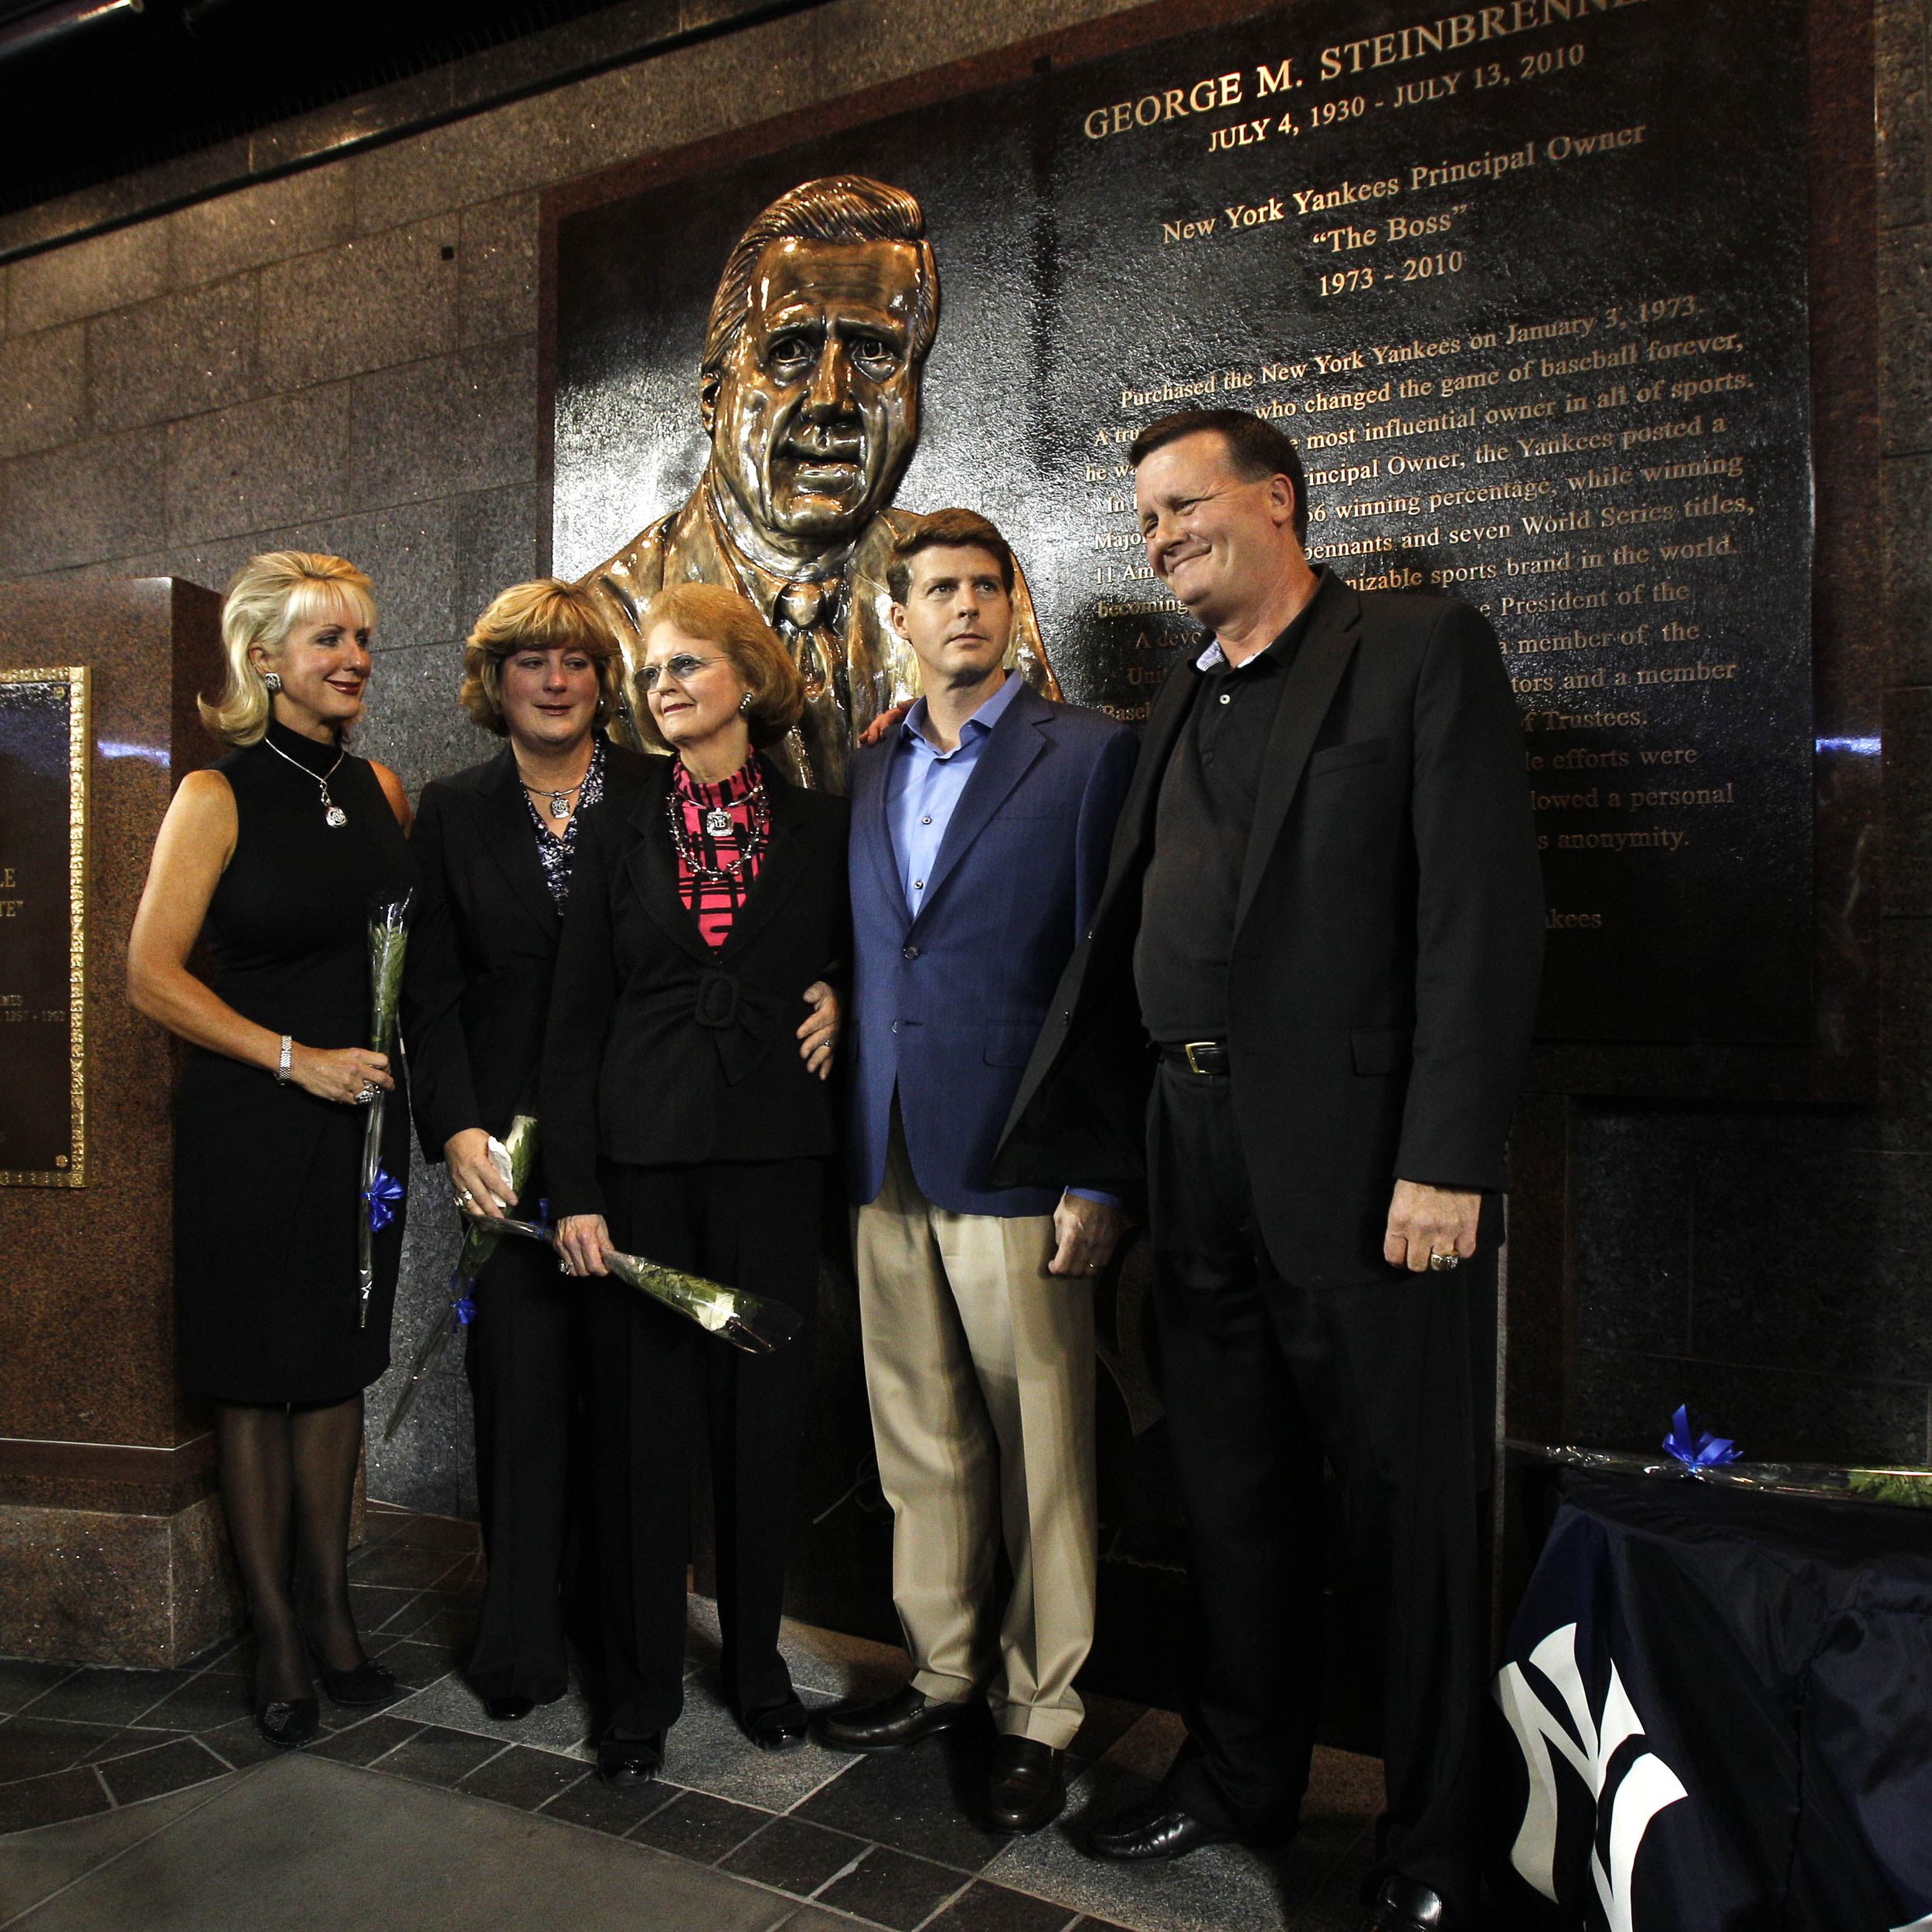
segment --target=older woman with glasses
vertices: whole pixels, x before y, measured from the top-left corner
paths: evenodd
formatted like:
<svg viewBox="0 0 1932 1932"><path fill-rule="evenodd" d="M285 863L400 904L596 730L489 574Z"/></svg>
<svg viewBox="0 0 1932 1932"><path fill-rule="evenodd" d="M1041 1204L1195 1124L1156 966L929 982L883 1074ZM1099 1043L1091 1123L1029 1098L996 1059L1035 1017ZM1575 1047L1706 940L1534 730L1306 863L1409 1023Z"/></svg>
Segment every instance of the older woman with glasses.
<svg viewBox="0 0 1932 1932"><path fill-rule="evenodd" d="M444 1162L460 1212L488 1219L512 1209L534 1216L546 1186L541 1153L521 1202L492 1166L488 1145L520 1114L536 1114L539 1068L557 951L580 840L597 814L625 812L646 780L648 761L608 742L604 728L622 705L623 664L617 645L590 593L565 581L546 578L505 590L480 617L466 645L459 702L472 722L505 742L492 757L423 788L413 841L423 879L404 995L414 1112L427 1157ZM488 1575L467 1675L493 1719L512 1722L562 1696L567 1685L563 1575L573 1489L569 1467L573 1404L580 1386L576 1297L546 1250L511 1240L500 1243L478 1282L465 1354L476 1431L476 1466Z"/></svg>
<svg viewBox="0 0 1932 1932"><path fill-rule="evenodd" d="M682 1710L691 1445L700 1357L712 1452L723 1692L753 1744L779 1750L803 1741L805 1716L777 1648L791 1476L810 1362L822 1202L838 1131L827 1086L838 1015L830 986L849 944L844 800L793 786L768 756L801 715L804 682L776 635L748 601L721 587L685 583L662 591L644 614L642 735L667 751L628 812L606 811L584 839L562 944L543 1084L551 1198L566 1267L586 1280L595 1542L604 1682L598 1763L607 1783L641 1784L662 1768L666 1732ZM807 1327L775 1355L744 1356L607 1276L605 1256L633 1252L790 1306Z"/></svg>

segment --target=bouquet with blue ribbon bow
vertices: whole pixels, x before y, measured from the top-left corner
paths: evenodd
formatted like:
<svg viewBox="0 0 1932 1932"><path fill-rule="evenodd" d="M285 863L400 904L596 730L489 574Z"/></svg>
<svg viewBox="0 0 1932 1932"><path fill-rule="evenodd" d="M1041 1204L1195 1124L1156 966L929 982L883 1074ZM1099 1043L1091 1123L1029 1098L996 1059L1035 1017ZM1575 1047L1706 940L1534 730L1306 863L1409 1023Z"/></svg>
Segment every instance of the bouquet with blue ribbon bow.
<svg viewBox="0 0 1932 1932"><path fill-rule="evenodd" d="M1717 1437L1706 1430L1694 1430L1687 1405L1680 1405L1673 1415L1672 1429L1660 1444L1668 1454L1692 1471L1722 1467L1739 1461L1741 1454L1731 1439Z"/></svg>
<svg viewBox="0 0 1932 1932"><path fill-rule="evenodd" d="M373 1051L392 1056L396 1044L408 921L413 893L407 889L395 898L374 901L369 911L369 941L371 997L370 1046ZM359 1208L359 1326L366 1327L374 1282L373 1236L391 1224L405 1197L405 1186L380 1165L386 1092L379 1087L369 1103L365 1123Z"/></svg>
<svg viewBox="0 0 1932 1932"><path fill-rule="evenodd" d="M475 1315L475 1290L481 1272L494 1253L505 1226L503 1222L481 1216L466 1216L462 1243L450 1278L451 1301L425 1332L413 1357L406 1380L389 1417L383 1437L386 1443L395 1436L410 1413L436 1362L452 1338L464 1332ZM539 1124L533 1116L517 1115L502 1141L491 1141L491 1151L512 1193L521 1198L534 1170Z"/></svg>

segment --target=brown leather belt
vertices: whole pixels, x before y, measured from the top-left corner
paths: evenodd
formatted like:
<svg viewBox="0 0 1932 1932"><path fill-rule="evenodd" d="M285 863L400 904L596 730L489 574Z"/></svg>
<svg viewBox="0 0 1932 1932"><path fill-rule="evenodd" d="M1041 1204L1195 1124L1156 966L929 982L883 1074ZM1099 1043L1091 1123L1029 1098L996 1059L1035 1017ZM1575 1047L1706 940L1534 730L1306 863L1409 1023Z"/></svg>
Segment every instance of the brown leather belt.
<svg viewBox="0 0 1932 1932"><path fill-rule="evenodd" d="M1162 1060L1185 1067L1193 1074L1207 1077L1226 1077L1232 1071L1227 1043L1219 1041L1196 1041L1186 1043L1159 1044L1158 1049Z"/></svg>

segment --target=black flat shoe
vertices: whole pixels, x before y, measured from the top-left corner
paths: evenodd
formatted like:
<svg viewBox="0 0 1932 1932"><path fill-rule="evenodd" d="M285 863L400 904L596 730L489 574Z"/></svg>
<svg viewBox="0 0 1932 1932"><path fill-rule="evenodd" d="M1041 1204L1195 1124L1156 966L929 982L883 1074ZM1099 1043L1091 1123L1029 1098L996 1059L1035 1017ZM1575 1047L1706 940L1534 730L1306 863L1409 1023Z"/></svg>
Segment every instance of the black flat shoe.
<svg viewBox="0 0 1932 1932"><path fill-rule="evenodd" d="M796 1700L762 1713L741 1716L738 1722L748 1740L761 1751L780 1752L797 1748L805 1742L808 1734L808 1714L801 1703Z"/></svg>
<svg viewBox="0 0 1932 1932"><path fill-rule="evenodd" d="M1363 1932L1451 1932L1455 1923L1442 1898L1427 1888L1398 1875L1389 1878L1363 1922Z"/></svg>
<svg viewBox="0 0 1932 1932"><path fill-rule="evenodd" d="M934 1702L909 1684L881 1700L832 1711L820 1720L820 1740L832 1749L855 1753L893 1750L905 1747L964 1720L978 1708L975 1701Z"/></svg>
<svg viewBox="0 0 1932 1932"><path fill-rule="evenodd" d="M272 1700L255 1707L254 1722L262 1736L271 1745L281 1749L298 1749L311 1742L319 1733L318 1703L313 1696L292 1700Z"/></svg>
<svg viewBox="0 0 1932 1932"><path fill-rule="evenodd" d="M665 1738L662 1732L643 1738L605 1737L597 1745L597 1776L604 1784L618 1787L640 1787L655 1781L662 1767Z"/></svg>
<svg viewBox="0 0 1932 1932"><path fill-rule="evenodd" d="M335 1704L352 1707L372 1706L388 1701L403 1689L393 1673L381 1665L366 1658L352 1671L334 1670L317 1660L315 1674L325 1694Z"/></svg>
<svg viewBox="0 0 1932 1932"><path fill-rule="evenodd" d="M1177 1859L1205 1845L1228 1842L1233 1834L1213 1827L1158 1796L1094 1825L1089 1835L1090 1849L1098 1858L1132 1862Z"/></svg>
<svg viewBox="0 0 1932 1932"><path fill-rule="evenodd" d="M493 1721L501 1723L518 1722L528 1716L536 1706L536 1700L529 1696L512 1696L502 1697L486 1697L484 1700L486 1714Z"/></svg>

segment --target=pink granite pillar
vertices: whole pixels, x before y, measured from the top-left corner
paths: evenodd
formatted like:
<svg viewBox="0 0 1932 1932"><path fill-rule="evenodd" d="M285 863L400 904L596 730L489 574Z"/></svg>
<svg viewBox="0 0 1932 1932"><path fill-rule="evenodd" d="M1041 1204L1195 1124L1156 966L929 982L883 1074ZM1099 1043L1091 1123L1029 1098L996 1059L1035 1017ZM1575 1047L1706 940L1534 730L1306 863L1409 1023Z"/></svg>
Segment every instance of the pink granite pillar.
<svg viewBox="0 0 1932 1932"><path fill-rule="evenodd" d="M45 581L0 586L0 669L85 665L90 672L90 849L85 948L88 1145L82 1187L0 1186L0 1655L155 1667L181 1663L237 1624L240 1607L228 1570L209 1423L181 1396L176 1373L171 1256L172 1099L176 1055L168 1035L130 1009L124 994L126 944L155 835L179 778L219 750L198 724L194 698L216 682L219 600L201 587L166 579Z"/></svg>

